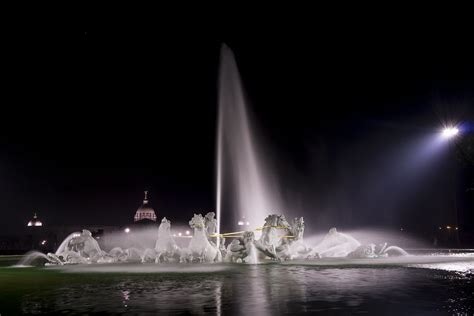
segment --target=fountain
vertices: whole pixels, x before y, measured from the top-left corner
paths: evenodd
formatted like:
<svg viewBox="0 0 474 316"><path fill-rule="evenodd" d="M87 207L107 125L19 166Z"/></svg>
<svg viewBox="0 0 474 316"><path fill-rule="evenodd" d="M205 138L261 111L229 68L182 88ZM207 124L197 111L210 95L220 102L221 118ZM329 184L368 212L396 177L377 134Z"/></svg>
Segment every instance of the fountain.
<svg viewBox="0 0 474 316"><path fill-rule="evenodd" d="M134 247L123 249L119 247L115 247L108 252L101 249L97 241L92 237L91 232L85 229L81 232L75 232L69 235L61 244L56 252L45 255L38 252L33 252L25 256L20 263L21 266L28 266L38 259L46 261L46 265L105 264L126 262L145 263L212 263L221 262L254 264L275 261L279 262L295 260L318 260L322 258L371 258L393 256L408 255L403 249L393 246L389 247L385 244L378 247L372 244L363 245L353 238L332 228L322 241L311 248L303 241L304 227L303 218L295 218L290 225L284 215L272 214L266 217L263 226L257 230L262 231L260 239L256 239L254 231L247 231L224 234L220 236L216 232L214 213L210 212L204 216L196 213L188 223L194 231L188 247L179 247L170 232L171 222L164 217L158 229L155 247L142 249ZM224 242L219 248L214 240L221 237L234 238L226 247Z"/></svg>
<svg viewBox="0 0 474 316"><path fill-rule="evenodd" d="M215 263L219 262L255 264L269 262L297 262L325 264L325 259L339 258L347 261L363 259L410 257L406 251L397 246L362 244L351 236L331 228L325 237L318 243L309 246L303 239L305 224L302 217L295 218L289 223L283 214L268 214L269 210L275 209L281 201L272 186L257 153L255 140L251 132L251 126L243 90L233 52L223 44L221 51L221 62L219 76L219 110L217 134L216 203L217 219L215 213L195 214L188 223L194 232L188 246L179 247L170 232L171 223L167 218L163 218L156 234L155 248L128 248L116 247L107 252L101 249L98 243L86 228L80 232L74 232L65 239L54 254L50 253L46 255L36 252L29 254L20 263L25 266L38 259L46 260L48 265L95 264L130 262L143 263ZM226 200L226 219L233 215L247 218L251 223L246 230L228 233L221 233L221 220L224 200ZM233 239L226 246L225 239ZM432 258L427 262L434 262Z"/></svg>
<svg viewBox="0 0 474 316"><path fill-rule="evenodd" d="M272 183L264 169L264 165L259 159L255 137L251 132L251 121L247 109L245 97L236 62L232 51L224 44L221 49L221 56L218 83L219 94L218 99L219 112L218 117L217 140L217 203L216 207L217 211L218 228L219 230L222 213L221 209L224 199L226 203L226 218L232 217L232 213L236 218L231 218L235 223L237 218L244 217L249 221L251 228L255 228L262 223L270 210L278 209L280 205L278 196L272 188Z"/></svg>

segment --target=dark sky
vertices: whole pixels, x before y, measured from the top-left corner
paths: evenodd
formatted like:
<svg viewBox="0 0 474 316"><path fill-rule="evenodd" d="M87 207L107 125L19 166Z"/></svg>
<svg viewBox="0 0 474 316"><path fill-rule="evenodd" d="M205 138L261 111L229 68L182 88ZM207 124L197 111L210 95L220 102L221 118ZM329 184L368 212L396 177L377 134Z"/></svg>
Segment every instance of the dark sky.
<svg viewBox="0 0 474 316"><path fill-rule="evenodd" d="M434 167L418 178L401 179L410 186L398 183L388 185L383 198L371 199L370 191L381 183L386 184L397 171L397 159L417 140L436 130L446 118L467 122L473 116L474 54L467 37L455 30L389 28L321 25L300 25L271 21L251 28L223 25L210 30L197 29L191 25L174 30L59 32L27 30L4 34L2 111L0 129L0 230L11 231L24 225L36 210L45 224L125 224L131 221L146 188L158 215L181 221L189 219L193 211L214 210L214 182L217 76L220 45L225 42L234 50L258 131L269 160L278 167L284 194L290 198L287 207L321 225L407 225L420 218L429 225L436 225L453 203L445 189L447 181L454 181L457 190L466 173L457 169L449 152L429 161Z"/></svg>

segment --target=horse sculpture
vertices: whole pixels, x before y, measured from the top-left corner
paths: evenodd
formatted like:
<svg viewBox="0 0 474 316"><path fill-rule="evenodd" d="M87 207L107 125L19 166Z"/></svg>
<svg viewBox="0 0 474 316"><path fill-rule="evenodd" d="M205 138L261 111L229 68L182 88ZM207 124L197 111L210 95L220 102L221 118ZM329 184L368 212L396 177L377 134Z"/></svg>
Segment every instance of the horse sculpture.
<svg viewBox="0 0 474 316"><path fill-rule="evenodd" d="M303 216L299 218L294 218L290 227L289 227L287 236L283 236L281 240L280 244L276 249L278 257L282 260L288 260L305 258L311 251L311 248L307 247L303 240L304 228L304 221Z"/></svg>
<svg viewBox="0 0 474 316"><path fill-rule="evenodd" d="M262 234L259 240L255 240L255 236L253 232L248 231L243 233L242 237L233 240L227 248L227 253L225 260L229 262L251 262L255 261L254 256L259 261L267 258L279 261L302 257L312 250L303 243L304 223L303 218L295 218L292 225L288 223L284 215L271 214L265 219L265 223L262 229Z"/></svg>
<svg viewBox="0 0 474 316"><path fill-rule="evenodd" d="M165 262L171 262L178 261L180 257L180 250L172 236L171 231L171 222L164 217L158 229L158 238L155 245L156 257L155 261L156 263Z"/></svg>
<svg viewBox="0 0 474 316"><path fill-rule="evenodd" d="M51 260L70 263L96 263L113 262L113 258L109 257L106 252L102 251L96 240L92 237L92 233L88 230L85 229L80 232L76 232L69 235L62 243L55 254L49 253L48 256Z"/></svg>
<svg viewBox="0 0 474 316"><path fill-rule="evenodd" d="M256 247L259 251L259 257L262 259L268 257L274 259L279 259L278 251L281 247L283 237L291 235L290 226L286 219L284 215L279 215L273 214L265 217L265 223L262 229L262 234L259 240L255 243Z"/></svg>
<svg viewBox="0 0 474 316"><path fill-rule="evenodd" d="M395 246L387 247L386 243L378 245L372 244L362 244L350 235L338 232L335 228L331 228L324 238L311 249L304 242L303 238L305 227L303 217L295 218L289 224L284 215L271 214L267 216L263 225L261 237L257 240L253 231L237 232L216 236L217 224L215 213L211 212L205 215L195 214L189 222L190 227L195 231L187 247L180 249L171 234L171 222L164 217L158 229L158 237L154 248L125 248L115 247L107 253L101 249L97 241L87 229L71 234L62 242L56 253L49 253L45 255L37 253L31 256L47 259L47 264L61 265L68 264L111 263L128 262L157 263L178 262L221 262L223 255L226 262L258 263L264 260L272 260L276 261L301 259L342 258L374 258L390 256L401 256L408 255L402 248ZM234 238L231 243L226 246L224 237ZM222 238L218 249L215 242L217 238Z"/></svg>
<svg viewBox="0 0 474 316"><path fill-rule="evenodd" d="M182 262L220 262L222 258L221 254L217 247L211 244L208 239L206 226L204 217L200 214L194 214L193 218L189 222L190 227L194 229L194 234L187 249L183 249L180 260Z"/></svg>

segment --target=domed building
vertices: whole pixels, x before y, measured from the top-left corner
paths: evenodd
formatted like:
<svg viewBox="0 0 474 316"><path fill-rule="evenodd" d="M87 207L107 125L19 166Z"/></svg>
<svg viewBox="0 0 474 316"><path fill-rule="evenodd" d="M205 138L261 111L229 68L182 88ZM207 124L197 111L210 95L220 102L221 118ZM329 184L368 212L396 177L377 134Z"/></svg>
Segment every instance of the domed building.
<svg viewBox="0 0 474 316"><path fill-rule="evenodd" d="M36 213L34 213L34 215L32 219L28 222L27 226L30 227L39 227L43 226L42 222L39 220Z"/></svg>
<svg viewBox="0 0 474 316"><path fill-rule="evenodd" d="M143 203L137 210L134 217L134 221L135 223L139 222L142 223L151 221L155 223L157 218L154 210L149 204L149 202L147 197L148 193L148 191L144 191L144 198Z"/></svg>

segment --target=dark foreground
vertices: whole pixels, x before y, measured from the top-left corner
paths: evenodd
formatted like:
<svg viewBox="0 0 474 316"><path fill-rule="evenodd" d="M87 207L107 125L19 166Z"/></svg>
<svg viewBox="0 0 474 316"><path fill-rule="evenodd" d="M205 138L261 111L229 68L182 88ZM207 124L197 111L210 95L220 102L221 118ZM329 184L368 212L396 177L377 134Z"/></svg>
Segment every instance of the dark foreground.
<svg viewBox="0 0 474 316"><path fill-rule="evenodd" d="M0 261L0 304L0 315L52 313L81 314L107 313L112 314L228 314L254 315L297 314L323 312L330 314L351 314L360 313L401 315L414 314L463 314L472 315L474 311L474 299L473 270L461 272L429 269L392 267L331 267L293 266L270 264L253 266L247 265L207 265L184 268L169 267L160 272L150 273L140 272L140 265L134 266L134 273L88 273L38 268L15 268L7 267L11 262L4 259Z"/></svg>

